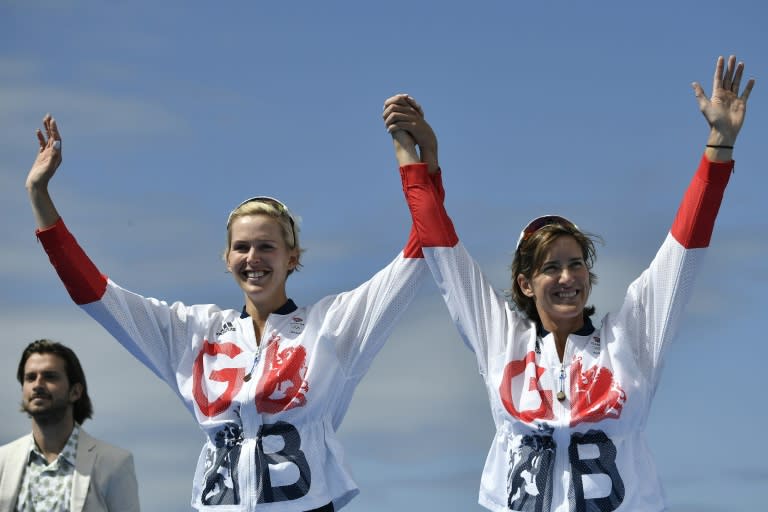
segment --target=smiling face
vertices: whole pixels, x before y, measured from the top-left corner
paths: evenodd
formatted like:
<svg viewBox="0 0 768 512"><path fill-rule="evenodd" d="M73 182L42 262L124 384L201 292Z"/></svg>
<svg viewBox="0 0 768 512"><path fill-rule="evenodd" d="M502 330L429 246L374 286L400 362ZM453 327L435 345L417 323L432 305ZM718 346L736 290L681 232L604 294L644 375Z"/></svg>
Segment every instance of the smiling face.
<svg viewBox="0 0 768 512"><path fill-rule="evenodd" d="M288 249L284 236L283 229L278 221L266 215L259 214L238 217L232 221L230 228L230 243L226 258L227 268L245 294L247 303L246 308L250 306L269 314L284 304L287 300L285 284L288 273L294 269L298 262L298 249Z"/></svg>
<svg viewBox="0 0 768 512"><path fill-rule="evenodd" d="M52 353L34 353L29 356L24 366L22 385L22 409L26 412L37 422L41 424L51 424L73 417L73 405L81 396L82 388L80 384L70 385L67 375L65 360Z"/></svg>
<svg viewBox="0 0 768 512"><path fill-rule="evenodd" d="M572 235L560 235L552 242L544 257L540 266L534 272L530 279L521 274L516 278L521 291L527 296L533 299L543 327L549 331L575 332L583 325L583 314L591 289L589 269L585 260L582 248Z"/></svg>

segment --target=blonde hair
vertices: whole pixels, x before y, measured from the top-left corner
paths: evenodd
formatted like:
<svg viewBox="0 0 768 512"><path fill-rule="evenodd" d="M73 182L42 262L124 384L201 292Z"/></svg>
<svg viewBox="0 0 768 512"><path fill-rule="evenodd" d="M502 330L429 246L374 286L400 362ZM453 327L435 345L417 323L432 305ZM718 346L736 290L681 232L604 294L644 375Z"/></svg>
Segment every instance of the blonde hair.
<svg viewBox="0 0 768 512"><path fill-rule="evenodd" d="M298 221L283 203L276 199L264 196L248 199L236 207L229 215L227 222L227 238L223 258L225 262L228 260L232 239L231 225L236 219L248 216L263 215L272 218L280 225L284 243L291 250L296 250L297 265L288 271L288 276L295 270L299 270L301 266L301 255L303 250L300 246Z"/></svg>

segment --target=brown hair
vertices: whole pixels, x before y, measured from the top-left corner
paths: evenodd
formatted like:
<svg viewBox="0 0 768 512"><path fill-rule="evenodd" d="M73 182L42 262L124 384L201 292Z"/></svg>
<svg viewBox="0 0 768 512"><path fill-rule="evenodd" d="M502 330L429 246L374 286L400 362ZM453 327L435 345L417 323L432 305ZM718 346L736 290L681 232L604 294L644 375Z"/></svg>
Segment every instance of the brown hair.
<svg viewBox="0 0 768 512"><path fill-rule="evenodd" d="M537 324L541 322L534 300L523 293L517 281L517 277L522 274L525 278L530 280L539 271L548 251L556 239L562 236L572 236L581 247L584 260L589 272L590 287L597 282L597 276L591 270L596 259L595 241L601 240L595 235L583 232L574 225L569 223L552 223L540 228L520 243L515 253L511 267L512 281L512 287L509 295L518 310L525 314L529 319ZM595 306L586 306L583 314L588 317L595 313Z"/></svg>
<svg viewBox="0 0 768 512"><path fill-rule="evenodd" d="M79 383L82 387L82 392L79 399L73 405L73 413L74 421L81 425L87 419L92 417L93 413L93 407L87 391L87 385L85 375L79 360L74 352L68 347L60 343L45 339L39 339L29 344L23 351L17 370L17 379L19 383L23 385L25 364L32 354L53 354L65 361L66 373L70 387Z"/></svg>

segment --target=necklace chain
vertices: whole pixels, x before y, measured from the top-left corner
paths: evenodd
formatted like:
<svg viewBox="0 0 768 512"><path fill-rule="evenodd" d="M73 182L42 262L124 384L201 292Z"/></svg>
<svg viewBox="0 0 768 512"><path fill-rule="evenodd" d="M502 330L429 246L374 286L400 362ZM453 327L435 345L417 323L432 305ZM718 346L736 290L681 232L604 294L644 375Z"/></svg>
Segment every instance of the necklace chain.
<svg viewBox="0 0 768 512"><path fill-rule="evenodd" d="M261 343L257 347L252 365L248 373L243 377L243 381L248 382L251 378L257 364L260 358L261 348Z"/></svg>
<svg viewBox="0 0 768 512"><path fill-rule="evenodd" d="M564 362L565 354L560 362L560 372L558 380L559 382L559 387L558 391L556 395L557 399L562 402L566 399L565 386L566 375L565 371ZM535 353L539 355L541 354L541 347L542 341L541 337L537 335L535 343Z"/></svg>

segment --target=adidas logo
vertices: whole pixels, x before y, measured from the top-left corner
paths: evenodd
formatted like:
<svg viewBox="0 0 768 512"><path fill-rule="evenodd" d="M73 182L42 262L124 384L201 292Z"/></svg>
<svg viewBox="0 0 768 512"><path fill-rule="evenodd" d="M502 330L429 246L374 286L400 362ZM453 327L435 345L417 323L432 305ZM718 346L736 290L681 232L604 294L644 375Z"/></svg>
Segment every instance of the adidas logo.
<svg viewBox="0 0 768 512"><path fill-rule="evenodd" d="M232 322L225 322L220 330L216 332L216 336L219 337L228 332L234 332L236 329L233 324Z"/></svg>

